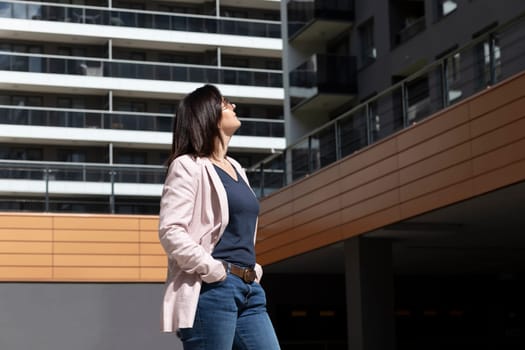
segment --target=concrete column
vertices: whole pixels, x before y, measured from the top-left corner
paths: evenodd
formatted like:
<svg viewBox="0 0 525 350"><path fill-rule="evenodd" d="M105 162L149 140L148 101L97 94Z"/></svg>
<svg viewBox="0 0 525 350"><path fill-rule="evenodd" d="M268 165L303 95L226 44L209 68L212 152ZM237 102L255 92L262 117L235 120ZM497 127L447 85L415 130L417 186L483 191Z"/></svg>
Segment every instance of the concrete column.
<svg viewBox="0 0 525 350"><path fill-rule="evenodd" d="M344 242L345 255L348 343L348 350L395 350L394 305L394 297L391 242L387 240L355 237Z"/></svg>

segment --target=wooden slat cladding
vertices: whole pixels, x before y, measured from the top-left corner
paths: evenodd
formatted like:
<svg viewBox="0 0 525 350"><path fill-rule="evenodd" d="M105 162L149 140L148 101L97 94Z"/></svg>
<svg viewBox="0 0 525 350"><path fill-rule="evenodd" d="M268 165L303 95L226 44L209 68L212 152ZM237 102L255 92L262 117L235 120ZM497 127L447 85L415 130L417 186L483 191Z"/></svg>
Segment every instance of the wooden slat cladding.
<svg viewBox="0 0 525 350"><path fill-rule="evenodd" d="M324 246L405 219L515 183L525 181L525 72L457 104L382 141L343 159L263 199L261 205L257 251L260 262L266 264L274 262Z"/></svg>
<svg viewBox="0 0 525 350"><path fill-rule="evenodd" d="M160 282L164 280L166 272L166 259L157 237L158 216L111 215L23 214L11 213L0 213L0 281L49 281L60 282L73 281L147 282L151 281Z"/></svg>

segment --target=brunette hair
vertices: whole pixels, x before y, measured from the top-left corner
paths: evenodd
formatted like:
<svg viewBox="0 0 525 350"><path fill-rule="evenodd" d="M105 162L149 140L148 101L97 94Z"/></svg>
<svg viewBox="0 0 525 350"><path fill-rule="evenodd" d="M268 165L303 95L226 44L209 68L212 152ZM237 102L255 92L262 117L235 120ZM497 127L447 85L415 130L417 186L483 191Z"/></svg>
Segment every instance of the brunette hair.
<svg viewBox="0 0 525 350"><path fill-rule="evenodd" d="M219 90L213 85L207 84L197 89L190 93L183 99L179 103L174 120L172 136L172 147L170 156L167 161L168 167L174 159L181 155L187 154L197 157L206 157L212 155L215 150L216 138L223 142L218 126L222 113L222 105L223 97Z"/></svg>

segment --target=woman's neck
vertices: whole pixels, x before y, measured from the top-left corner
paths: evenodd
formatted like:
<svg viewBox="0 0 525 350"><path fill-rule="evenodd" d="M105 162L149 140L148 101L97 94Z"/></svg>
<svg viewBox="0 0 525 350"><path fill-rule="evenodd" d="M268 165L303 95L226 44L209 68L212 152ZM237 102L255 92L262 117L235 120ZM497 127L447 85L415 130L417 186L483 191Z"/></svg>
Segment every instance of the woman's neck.
<svg viewBox="0 0 525 350"><path fill-rule="evenodd" d="M222 155L219 155L215 153L209 157L211 161L215 163L219 163L219 164L227 161L226 158L226 154Z"/></svg>
<svg viewBox="0 0 525 350"><path fill-rule="evenodd" d="M209 157L212 159L220 162L226 159L227 150L228 146L229 138L225 136L223 136L224 144L219 141L221 140L217 140L215 150L213 154Z"/></svg>

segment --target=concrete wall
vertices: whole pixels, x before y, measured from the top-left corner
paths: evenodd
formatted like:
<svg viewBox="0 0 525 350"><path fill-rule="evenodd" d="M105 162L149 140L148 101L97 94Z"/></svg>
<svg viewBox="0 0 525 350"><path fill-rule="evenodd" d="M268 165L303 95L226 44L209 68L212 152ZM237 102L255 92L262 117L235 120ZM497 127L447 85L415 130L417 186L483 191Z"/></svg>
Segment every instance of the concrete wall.
<svg viewBox="0 0 525 350"><path fill-rule="evenodd" d="M31 349L46 350L129 350L160 349L181 350L182 346L174 333L160 333L160 310L162 301L163 285L159 283L121 284L101 283L0 283L0 350L27 350Z"/></svg>
<svg viewBox="0 0 525 350"><path fill-rule="evenodd" d="M388 2L383 0L355 0L356 15L354 28L358 28L362 24L374 16L374 33L377 52L377 60L372 64L360 69L358 77L359 97L363 98L382 91L389 87L392 83L392 77L396 75L404 75L435 61L437 56L456 46L460 47L472 40L472 36L493 23L503 24L525 11L525 3L521 0L510 0L503 2L488 0L479 0L475 1L459 0L457 9L444 18L438 19L436 15L436 5L434 0L425 0L425 17L426 29L409 40L393 48L390 41L391 34L389 14L390 8ZM353 55L360 56L360 47L358 30L353 30L351 36L351 50Z"/></svg>

